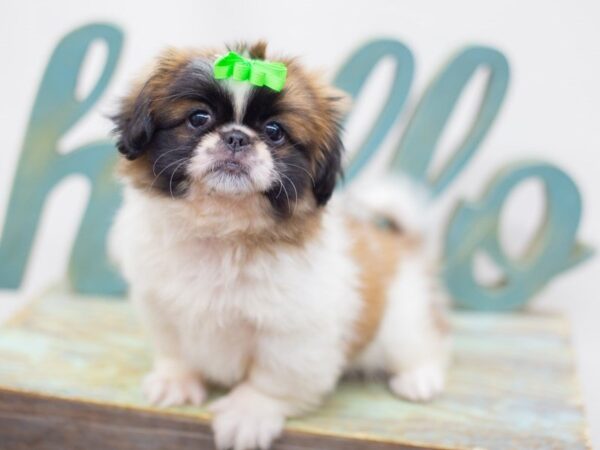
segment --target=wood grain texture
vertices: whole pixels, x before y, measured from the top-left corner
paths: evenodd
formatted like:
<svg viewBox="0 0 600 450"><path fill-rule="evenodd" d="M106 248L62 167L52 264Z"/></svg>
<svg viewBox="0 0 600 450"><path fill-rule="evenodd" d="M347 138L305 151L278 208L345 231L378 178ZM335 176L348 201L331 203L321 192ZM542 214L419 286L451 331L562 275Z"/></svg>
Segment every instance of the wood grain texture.
<svg viewBox="0 0 600 450"><path fill-rule="evenodd" d="M378 381L346 380L317 412L289 422L284 437L274 449L324 448L335 449L439 448L450 449L482 448L489 449L586 449L584 421L575 380L567 325L561 317L462 313L453 318L456 355L449 377L449 387L442 397L429 404L414 404L398 400ZM205 449L213 448L209 424L210 416L206 409L193 407L161 409L148 407L141 396L139 381L150 365L150 352L127 303L71 298L54 291L42 297L27 312L0 329L0 449Z"/></svg>
<svg viewBox="0 0 600 450"><path fill-rule="evenodd" d="M157 450L161 449L194 450L214 449L212 434L209 424L205 421L199 422L193 418L180 415L142 412L111 406L73 401L16 392L0 391L0 433L2 449L19 450L93 450L97 449L124 450ZM324 448L335 450L357 449L357 440L331 436L325 439L321 436L289 431L277 443L275 450L294 450ZM368 441L359 443L360 449L375 450L416 450L424 447L403 444Z"/></svg>

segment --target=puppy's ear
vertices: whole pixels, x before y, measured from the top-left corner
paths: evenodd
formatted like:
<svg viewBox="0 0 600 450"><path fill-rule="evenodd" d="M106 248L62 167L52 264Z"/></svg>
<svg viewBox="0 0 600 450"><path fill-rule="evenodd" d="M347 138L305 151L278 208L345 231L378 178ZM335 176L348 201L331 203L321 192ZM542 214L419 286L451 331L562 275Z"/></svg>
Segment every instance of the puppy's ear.
<svg viewBox="0 0 600 450"><path fill-rule="evenodd" d="M338 180L342 174L342 162L343 146L338 130L335 135L328 140L323 146L322 151L322 158L317 162L316 173L313 188L314 195L318 206L323 206L328 202L332 195Z"/></svg>
<svg viewBox="0 0 600 450"><path fill-rule="evenodd" d="M341 138L341 121L344 116L349 110L351 101L349 97L346 93L329 86L325 100L326 107L320 116L328 119L327 132L328 136L321 145L320 154L322 155L317 164L315 180L313 191L318 205L321 206L325 205L331 197L337 183L338 179L342 177L342 161L344 150L343 144Z"/></svg>
<svg viewBox="0 0 600 450"><path fill-rule="evenodd" d="M127 159L132 160L136 159L144 153L146 147L150 142L154 133L155 127L151 114L150 107L151 98L148 83L140 89L135 89L134 92L124 99L121 103L120 111L112 117L115 127L112 132L117 136L117 148Z"/></svg>

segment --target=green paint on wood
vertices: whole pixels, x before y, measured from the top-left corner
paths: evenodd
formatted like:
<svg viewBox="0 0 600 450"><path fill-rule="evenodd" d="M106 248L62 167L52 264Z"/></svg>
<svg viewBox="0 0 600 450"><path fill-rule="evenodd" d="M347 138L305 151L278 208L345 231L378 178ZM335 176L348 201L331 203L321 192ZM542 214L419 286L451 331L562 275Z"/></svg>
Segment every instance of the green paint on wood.
<svg viewBox="0 0 600 450"><path fill-rule="evenodd" d="M453 316L455 360L450 369L447 389L441 397L428 404L410 403L394 398L381 382L345 381L320 409L287 424L287 431L357 439L356 448L360 448L360 440L419 445L427 448L544 449L552 448L585 449L584 420L575 380L568 328L561 317L462 313ZM90 300L86 303L54 291L40 299L27 314L0 330L0 390L7 389L136 409L151 414L184 415L205 422L211 417L205 408L187 407L161 409L149 407L141 396L140 381L151 366L150 353L127 303Z"/></svg>

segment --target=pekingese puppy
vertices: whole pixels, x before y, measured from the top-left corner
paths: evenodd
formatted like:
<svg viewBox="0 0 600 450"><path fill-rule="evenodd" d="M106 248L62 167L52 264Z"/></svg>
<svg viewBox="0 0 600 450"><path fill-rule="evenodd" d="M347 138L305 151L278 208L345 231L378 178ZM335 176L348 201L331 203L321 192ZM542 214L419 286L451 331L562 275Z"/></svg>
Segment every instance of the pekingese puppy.
<svg viewBox="0 0 600 450"><path fill-rule="evenodd" d="M428 400L443 389L448 339L442 319L436 309L435 276L424 253L422 236L401 223L398 186L392 180L380 194L370 196L373 205L358 202L354 214L347 213L348 207L330 200L341 172L343 151L339 125L344 112L345 96L291 58L273 58L288 69L282 90L249 82L215 78L215 60L227 52L170 50L160 56L151 72L124 98L114 119L120 154L119 172L124 182L124 201L111 232L110 249L130 287L130 295L152 340L156 354L153 368L142 384L148 401L163 406L204 403L207 384L231 387L228 394L211 405L216 445L220 449L266 449L281 434L285 419L314 409L335 387L340 376L349 369L386 372L392 392L409 400ZM236 46L236 52L250 64L266 60L266 45ZM388 219L388 227L374 226L371 213Z"/></svg>

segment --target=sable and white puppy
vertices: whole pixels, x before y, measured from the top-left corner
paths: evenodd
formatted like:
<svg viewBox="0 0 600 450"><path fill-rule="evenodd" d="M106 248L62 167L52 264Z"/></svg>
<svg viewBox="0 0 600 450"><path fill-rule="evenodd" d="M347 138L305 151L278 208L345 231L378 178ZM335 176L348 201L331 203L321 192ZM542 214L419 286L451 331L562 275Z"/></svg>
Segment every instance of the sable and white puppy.
<svg viewBox="0 0 600 450"><path fill-rule="evenodd" d="M212 405L216 446L221 449L266 449L281 432L286 418L314 409L332 389L346 369L382 370L389 374L391 391L410 400L427 400L443 389L447 339L434 308L434 276L421 249L421 237L395 228L382 229L346 214L330 200L341 170L342 150L339 124L345 98L294 59L281 59L288 67L287 83L281 92L243 82L215 80L212 67L218 52L171 50L161 55L151 73L125 97L115 118L121 174L125 184L124 202L112 230L110 248L130 286L130 294L153 340L156 353L154 368L142 384L147 398L157 405L202 404L209 384L231 387L229 394ZM265 44L237 48L250 58L265 59ZM375 205L374 212L395 207L392 187L386 203Z"/></svg>

